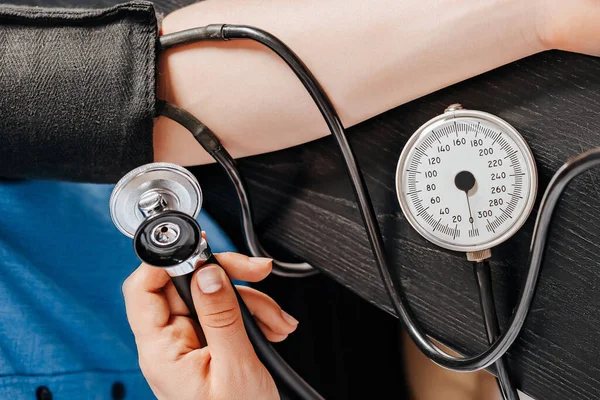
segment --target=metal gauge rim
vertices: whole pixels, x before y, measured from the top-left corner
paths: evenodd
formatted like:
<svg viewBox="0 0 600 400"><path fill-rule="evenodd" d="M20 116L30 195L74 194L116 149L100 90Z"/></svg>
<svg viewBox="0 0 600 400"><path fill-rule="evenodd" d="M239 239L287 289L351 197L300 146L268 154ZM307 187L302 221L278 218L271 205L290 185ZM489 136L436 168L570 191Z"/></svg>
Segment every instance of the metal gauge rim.
<svg viewBox="0 0 600 400"><path fill-rule="evenodd" d="M145 164L131 171L121 178L112 191L110 199L110 212L113 223L119 231L130 238L133 238L139 225L146 219L138 209L138 202L143 193L151 189L167 192L176 199L175 204L170 204L168 209L182 212L196 218L200 211L203 199L201 188L195 176L185 168L176 164L162 162Z"/></svg>
<svg viewBox="0 0 600 400"><path fill-rule="evenodd" d="M446 112L435 117L421 125L409 139L403 148L397 166L395 176L396 195L404 216L410 224L419 234L432 243L438 246L452 251L471 252L490 249L502 243L514 235L523 225L529 217L534 206L537 193L538 179L537 168L533 154L529 146L523 137L514 127L504 120L492 114L477 110L459 109ZM530 177L530 183L527 200L521 213L508 230L491 240L480 244L470 245L456 245L444 241L422 228L409 208L407 198L402 193L402 173L408 157L415 143L427 132L430 126L441 121L467 117L485 120L497 125L504 131L510 133L511 137L519 149L525 160L526 168Z"/></svg>

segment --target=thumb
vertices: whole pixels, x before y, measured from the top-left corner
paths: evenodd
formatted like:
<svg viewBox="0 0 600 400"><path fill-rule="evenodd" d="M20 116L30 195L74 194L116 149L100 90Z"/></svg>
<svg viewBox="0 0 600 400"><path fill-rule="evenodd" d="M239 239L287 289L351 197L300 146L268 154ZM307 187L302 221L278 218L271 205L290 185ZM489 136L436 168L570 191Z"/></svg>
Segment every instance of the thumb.
<svg viewBox="0 0 600 400"><path fill-rule="evenodd" d="M199 321L205 335L212 359L229 362L255 356L254 350L245 329L238 301L230 280L223 269L219 265L210 264L200 268L196 273L192 288L192 295Z"/></svg>

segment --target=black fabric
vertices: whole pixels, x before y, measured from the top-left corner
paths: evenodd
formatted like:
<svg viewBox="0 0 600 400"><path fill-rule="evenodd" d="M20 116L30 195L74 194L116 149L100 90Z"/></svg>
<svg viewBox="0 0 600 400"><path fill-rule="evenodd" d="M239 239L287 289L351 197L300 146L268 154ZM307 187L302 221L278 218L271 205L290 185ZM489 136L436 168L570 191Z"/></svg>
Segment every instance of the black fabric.
<svg viewBox="0 0 600 400"><path fill-rule="evenodd" d="M155 101L157 40L158 28L152 2L134 1L103 9L64 9L0 5L0 176L10 178L47 179L98 182L114 182L131 169L153 160L152 132Z"/></svg>

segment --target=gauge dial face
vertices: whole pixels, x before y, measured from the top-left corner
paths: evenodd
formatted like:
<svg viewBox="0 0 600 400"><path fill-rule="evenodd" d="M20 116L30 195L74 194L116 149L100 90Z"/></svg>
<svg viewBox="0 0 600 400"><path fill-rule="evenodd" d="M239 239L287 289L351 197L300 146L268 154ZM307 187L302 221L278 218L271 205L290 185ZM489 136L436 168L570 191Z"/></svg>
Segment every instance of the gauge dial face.
<svg viewBox="0 0 600 400"><path fill-rule="evenodd" d="M527 144L519 133L505 121L493 115L479 111L467 110L457 110L445 113L427 122L408 141L401 154L396 174L396 189L401 208L411 225L424 237L435 244L451 250L469 252L492 248L512 236L525 222L533 206L537 189L537 172L533 156Z"/></svg>

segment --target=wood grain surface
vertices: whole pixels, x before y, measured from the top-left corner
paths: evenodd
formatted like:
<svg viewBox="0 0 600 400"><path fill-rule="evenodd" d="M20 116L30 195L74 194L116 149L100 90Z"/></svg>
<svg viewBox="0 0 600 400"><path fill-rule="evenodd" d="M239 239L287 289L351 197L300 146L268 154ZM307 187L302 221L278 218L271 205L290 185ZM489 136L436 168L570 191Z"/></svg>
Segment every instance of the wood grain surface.
<svg viewBox="0 0 600 400"><path fill-rule="evenodd" d="M484 350L486 344L472 269L463 254L443 250L428 243L409 226L398 205L394 185L395 168L404 143L418 127L453 103L495 114L514 125L527 140L537 160L540 189L533 215L516 236L494 250L492 265L501 326L505 327L522 285L527 268L526 261L537 205L551 176L567 159L600 144L600 60L580 55L554 51L542 53L500 68L398 107L348 130L348 136L364 173L386 242L389 257L402 281L404 291L421 323L431 335L466 355ZM579 178L568 187L557 209L539 286L522 334L509 353L510 364L520 389L538 399L597 399L600 393L600 292L600 267L599 214L600 176L594 171ZM376 268L344 166L332 136L290 149L238 161L249 186L259 232L264 245L279 257L306 259L324 273L379 307L393 313ZM192 168L200 179L205 195L205 208L239 240L239 210L233 188L216 165Z"/></svg>

